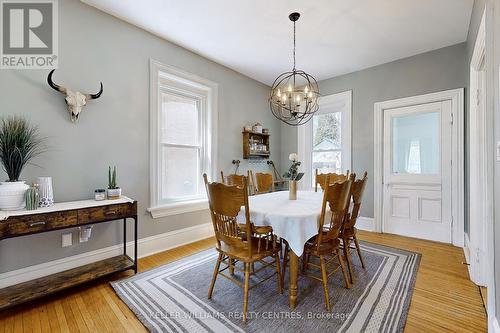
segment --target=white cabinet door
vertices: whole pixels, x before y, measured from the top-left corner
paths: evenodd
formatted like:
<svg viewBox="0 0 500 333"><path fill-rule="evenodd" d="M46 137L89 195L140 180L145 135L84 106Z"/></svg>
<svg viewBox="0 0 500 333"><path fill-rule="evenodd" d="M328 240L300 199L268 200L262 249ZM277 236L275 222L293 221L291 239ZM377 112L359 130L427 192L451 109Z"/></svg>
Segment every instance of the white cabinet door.
<svg viewBox="0 0 500 333"><path fill-rule="evenodd" d="M385 110L384 116L384 232L397 234L442 242L451 243L452 227L452 218L451 195L452 131L451 101L445 101Z"/></svg>

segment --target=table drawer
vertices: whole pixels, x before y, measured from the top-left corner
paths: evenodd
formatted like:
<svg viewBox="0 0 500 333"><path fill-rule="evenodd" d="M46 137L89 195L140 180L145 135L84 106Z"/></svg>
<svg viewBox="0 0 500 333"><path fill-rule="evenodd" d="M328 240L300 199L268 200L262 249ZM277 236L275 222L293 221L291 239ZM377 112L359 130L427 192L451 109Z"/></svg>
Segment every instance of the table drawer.
<svg viewBox="0 0 500 333"><path fill-rule="evenodd" d="M6 220L1 222L3 225L3 236L0 235L3 238L40 232L65 228L66 227L76 226L78 221L77 210L73 211L68 211L45 214L37 214L15 217L11 217Z"/></svg>
<svg viewBox="0 0 500 333"><path fill-rule="evenodd" d="M113 205L81 209L78 212L78 224L84 224L98 222L115 220L133 216L135 214L134 209L134 204L117 204Z"/></svg>

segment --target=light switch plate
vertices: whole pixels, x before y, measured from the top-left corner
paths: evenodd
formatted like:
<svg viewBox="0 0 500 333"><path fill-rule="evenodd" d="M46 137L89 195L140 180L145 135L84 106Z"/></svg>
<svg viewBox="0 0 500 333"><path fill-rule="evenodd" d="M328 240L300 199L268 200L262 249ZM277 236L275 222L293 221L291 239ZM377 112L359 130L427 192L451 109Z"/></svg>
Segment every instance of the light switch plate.
<svg viewBox="0 0 500 333"><path fill-rule="evenodd" d="M68 247L72 245L72 233L67 233L69 234L63 234L62 237L62 247Z"/></svg>

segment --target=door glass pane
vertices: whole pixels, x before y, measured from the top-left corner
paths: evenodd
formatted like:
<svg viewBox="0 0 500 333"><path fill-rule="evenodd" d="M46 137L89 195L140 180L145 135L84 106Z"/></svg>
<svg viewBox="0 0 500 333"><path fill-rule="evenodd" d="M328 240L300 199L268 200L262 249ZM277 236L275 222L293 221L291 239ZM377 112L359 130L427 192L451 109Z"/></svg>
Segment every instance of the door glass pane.
<svg viewBox="0 0 500 333"><path fill-rule="evenodd" d="M317 115L313 117L313 150L324 150L341 149L341 112L335 112L331 113Z"/></svg>
<svg viewBox="0 0 500 333"><path fill-rule="evenodd" d="M392 117L392 155L393 173L422 174L439 174L440 170L440 112L430 112L415 115Z"/></svg>
<svg viewBox="0 0 500 333"><path fill-rule="evenodd" d="M200 175L199 150L196 148L163 147L162 176L162 191L161 195L163 200L175 198L178 199L185 197L199 196L200 192Z"/></svg>
<svg viewBox="0 0 500 333"><path fill-rule="evenodd" d="M163 93L162 96L162 105L161 114L162 118L161 123L161 143L187 145L199 145L199 116L198 99L178 95Z"/></svg>

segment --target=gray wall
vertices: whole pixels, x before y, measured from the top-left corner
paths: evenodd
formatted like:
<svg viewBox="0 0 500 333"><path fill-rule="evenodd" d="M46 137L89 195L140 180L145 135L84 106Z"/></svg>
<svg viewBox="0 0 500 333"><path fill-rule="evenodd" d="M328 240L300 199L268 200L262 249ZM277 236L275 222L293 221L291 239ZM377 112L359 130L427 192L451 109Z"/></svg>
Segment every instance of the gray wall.
<svg viewBox="0 0 500 333"><path fill-rule="evenodd" d="M126 195L139 200L140 238L208 222L208 212L203 211L154 220L146 212L149 201L149 58L155 59L213 81L219 84L219 131L218 168L228 172L232 170L231 159L242 159L241 129L243 125L258 122L271 129L271 150L279 165L280 151L280 125L267 109L268 87L242 75L75 0L59 1L59 68L55 73L55 80L72 88L88 92L96 91L100 80L104 85L104 95L98 100L89 102L76 125L70 122L62 95L49 88L46 83L47 70L0 70L0 115L23 115L39 126L42 134L48 137L52 150L36 162L42 167L28 166L22 174L23 180L32 181L39 175L53 176L56 202L89 198L95 188L106 186L108 165L116 165L118 169L118 180ZM121 231L117 224L108 223L94 228L92 239L87 243L61 248L61 231L9 240L0 242L0 273L112 245L120 241ZM240 169L244 170L248 167L244 161ZM6 179L6 175L0 171L0 179ZM74 243L78 240L74 232Z"/></svg>
<svg viewBox="0 0 500 333"><path fill-rule="evenodd" d="M465 88L467 82L466 69L466 44L462 43L367 69L321 81L319 83L321 95L327 95L348 90L353 90L352 118L352 168L354 172L360 173L366 170L369 174L369 181L366 189L364 203L362 207L361 215L367 217L373 217L373 176L374 150L373 146L374 126L374 103L392 99L458 88ZM297 129L282 124L281 140L282 144L282 166L287 164L288 153L297 150Z"/></svg>

